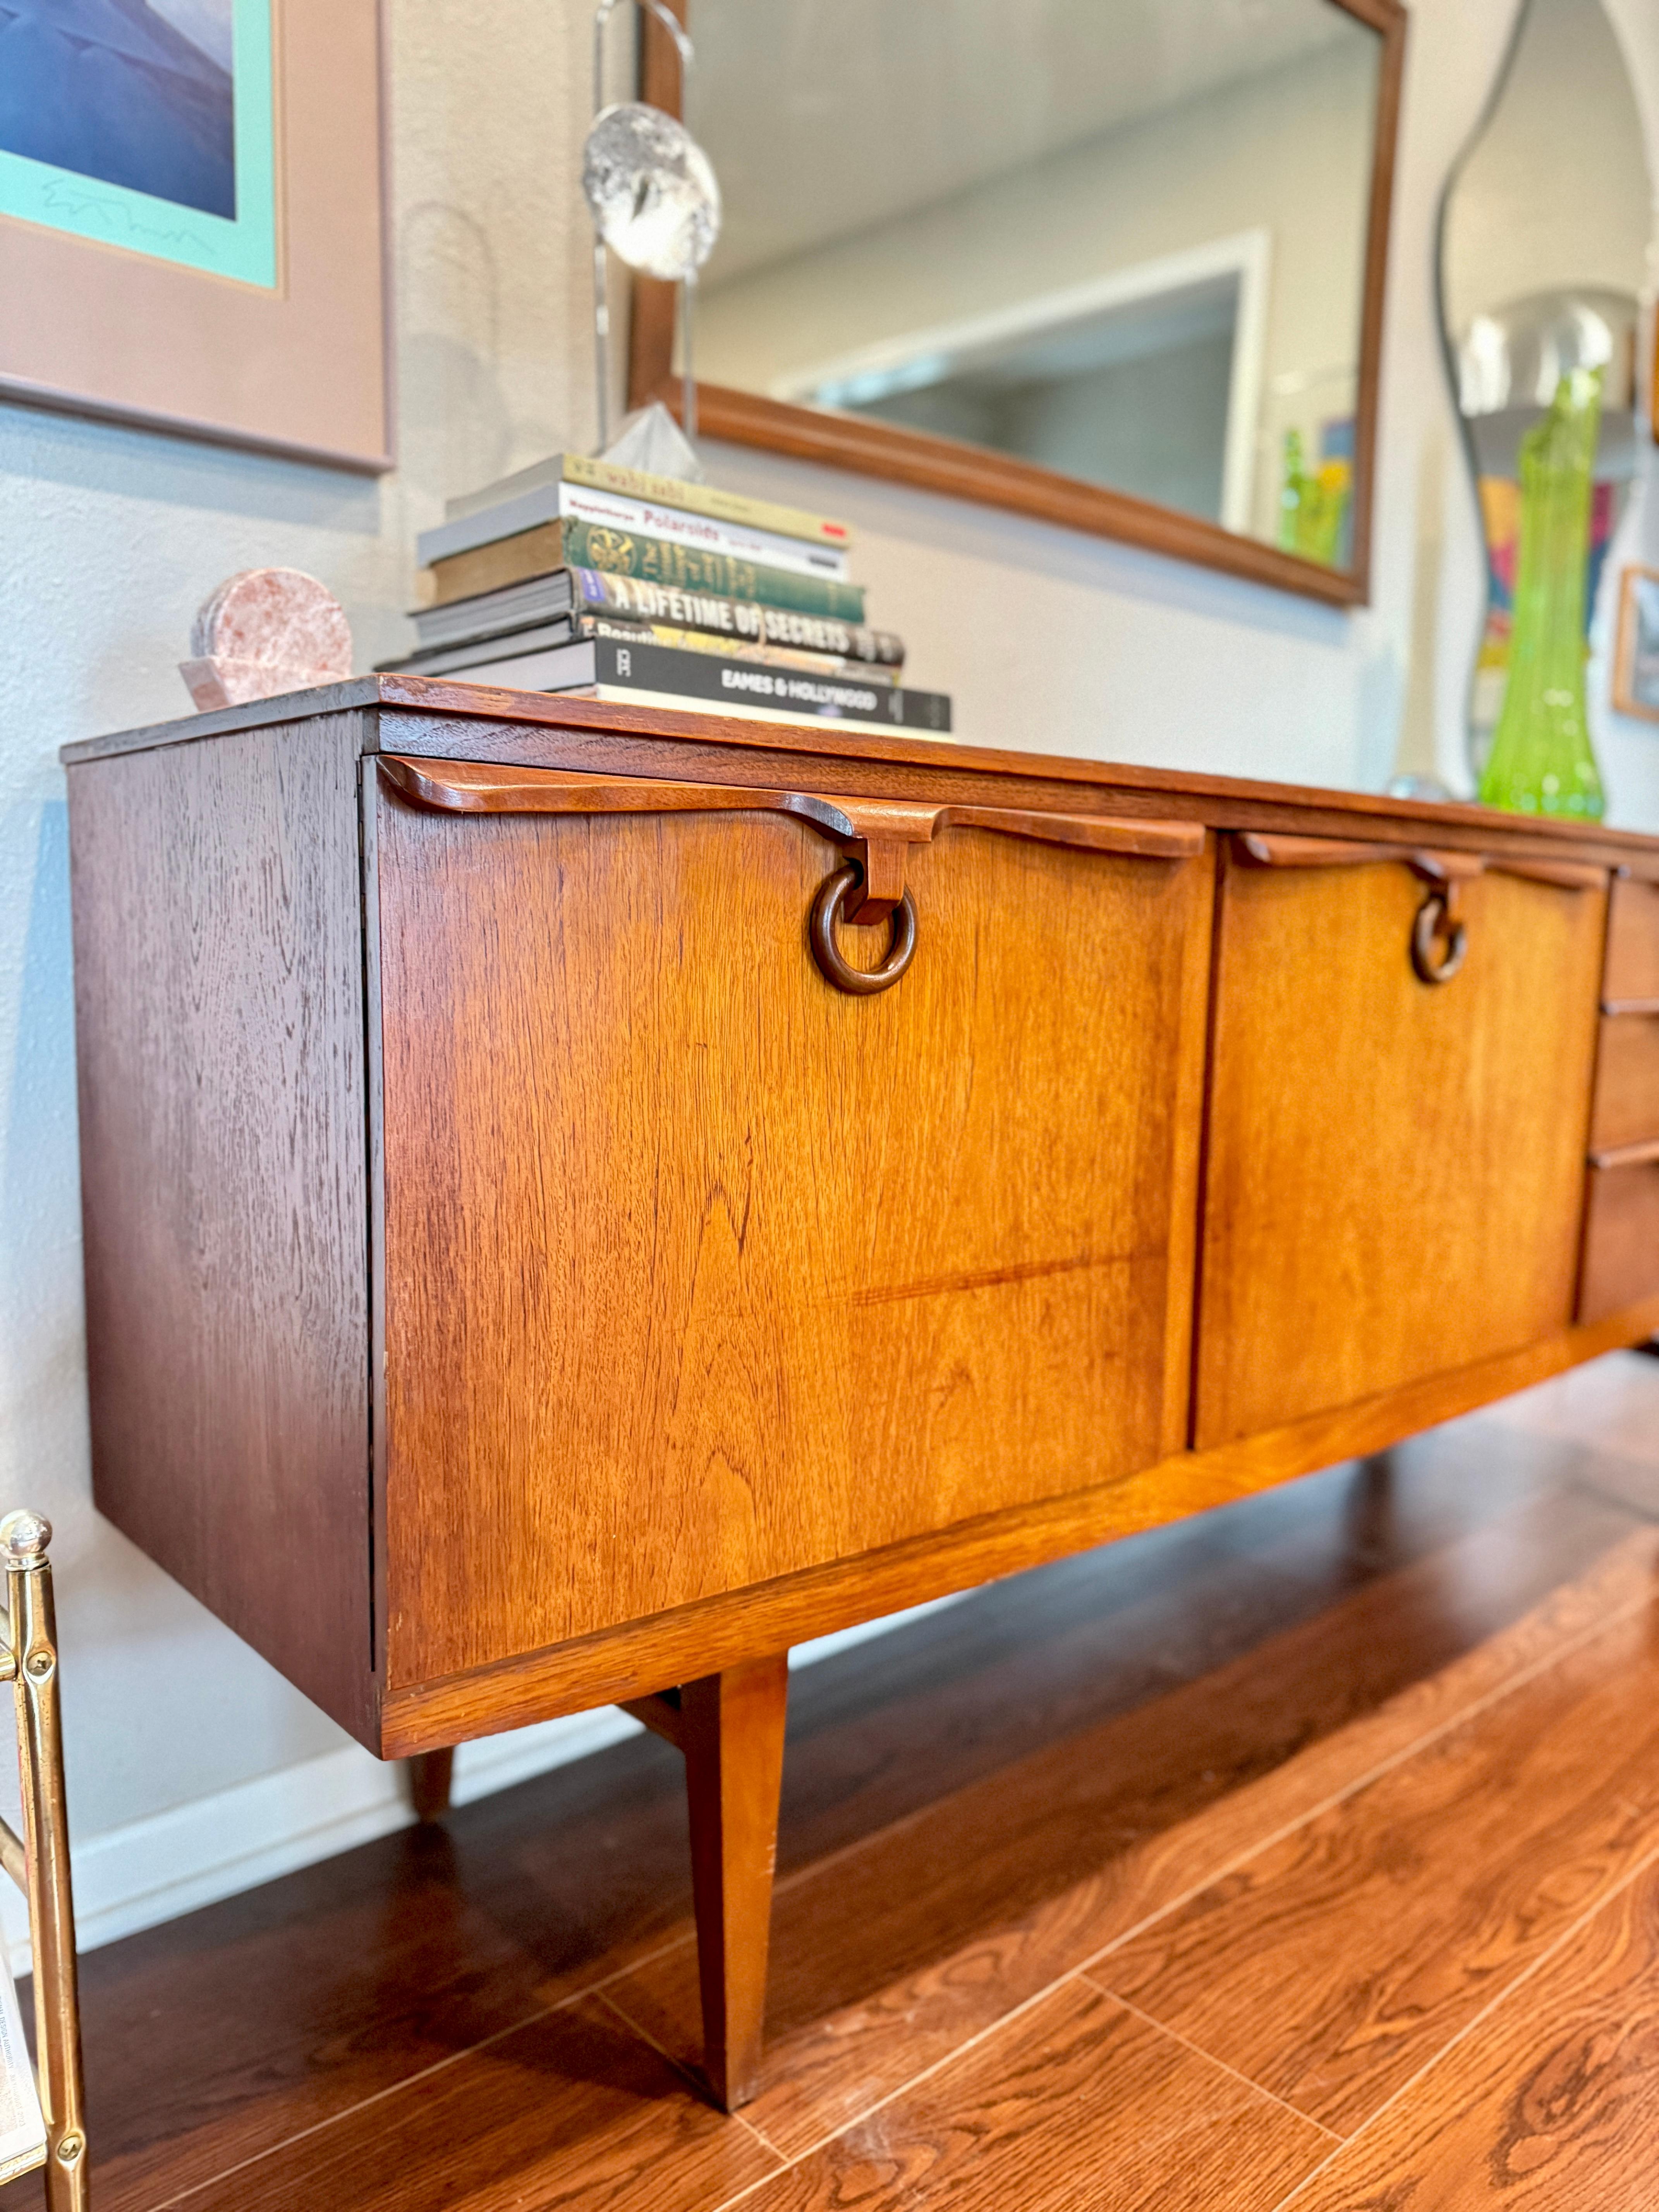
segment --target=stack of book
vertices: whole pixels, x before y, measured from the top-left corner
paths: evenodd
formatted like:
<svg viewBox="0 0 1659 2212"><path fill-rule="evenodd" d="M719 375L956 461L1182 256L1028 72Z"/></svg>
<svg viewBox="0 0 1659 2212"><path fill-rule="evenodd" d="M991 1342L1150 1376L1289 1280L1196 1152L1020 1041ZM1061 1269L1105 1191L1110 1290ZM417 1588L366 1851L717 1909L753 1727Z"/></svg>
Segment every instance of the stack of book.
<svg viewBox="0 0 1659 2212"><path fill-rule="evenodd" d="M903 641L865 623L865 591L848 579L850 533L844 525L787 507L583 457L562 454L447 505L446 520L418 539L427 602L414 612L420 649L383 669L430 677L461 675L488 684L693 708L752 719L836 721L844 726L949 733L951 700L905 685Z"/></svg>

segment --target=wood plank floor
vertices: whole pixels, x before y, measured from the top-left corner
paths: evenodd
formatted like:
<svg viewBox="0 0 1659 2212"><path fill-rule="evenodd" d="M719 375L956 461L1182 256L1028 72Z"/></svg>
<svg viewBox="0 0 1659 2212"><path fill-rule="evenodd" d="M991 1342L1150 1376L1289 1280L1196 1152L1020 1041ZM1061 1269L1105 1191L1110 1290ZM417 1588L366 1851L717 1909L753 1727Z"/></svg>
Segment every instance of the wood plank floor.
<svg viewBox="0 0 1659 2212"><path fill-rule="evenodd" d="M1622 1354L1398 1449L990 1590L796 1677L786 1777L769 2057L760 2097L735 2119L714 2114L694 2088L696 1993L678 1759L647 1737L86 1958L82 1972L97 2212L328 2206L330 2212L1625 2212L1659 2196L1659 1360ZM0 2212L41 2203L34 2177L0 2192Z"/></svg>

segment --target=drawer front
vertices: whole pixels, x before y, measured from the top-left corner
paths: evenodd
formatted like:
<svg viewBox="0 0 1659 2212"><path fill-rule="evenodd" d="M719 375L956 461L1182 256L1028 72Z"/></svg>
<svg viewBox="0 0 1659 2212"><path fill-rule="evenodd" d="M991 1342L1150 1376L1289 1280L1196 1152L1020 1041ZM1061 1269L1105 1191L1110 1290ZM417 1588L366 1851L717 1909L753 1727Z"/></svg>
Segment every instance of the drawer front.
<svg viewBox="0 0 1659 2212"><path fill-rule="evenodd" d="M1659 1013L1603 1016L1601 1025L1591 1139L1592 1150L1606 1150L1659 1139Z"/></svg>
<svg viewBox="0 0 1659 2212"><path fill-rule="evenodd" d="M1626 1006L1650 1003L1659 1011L1659 884L1621 878L1613 884L1609 915L1603 997L1609 1003Z"/></svg>
<svg viewBox="0 0 1659 2212"><path fill-rule="evenodd" d="M908 853L919 945L902 982L876 997L831 988L809 953L805 917L837 854L802 821L745 813L475 818L421 810L385 788L373 799L380 906L386 1425L384 1516L390 1681L422 1681L1107 1479L1153 1462L1183 1438L1212 866L1072 850L962 827Z"/></svg>
<svg viewBox="0 0 1659 2212"><path fill-rule="evenodd" d="M1420 981L1410 957L1413 927L1431 890L1406 864L1249 866L1231 854L1224 872L1203 1224L1195 1439L1201 1448L1273 1428L1537 1340L1567 1325L1571 1316L1605 904L1603 890L1573 890L1489 872L1457 885L1467 946L1461 970L1440 986Z"/></svg>
<svg viewBox="0 0 1659 2212"><path fill-rule="evenodd" d="M1588 1324L1659 1295L1659 1159L1601 1168L1592 1166L1589 1170L1583 1268L1577 1318Z"/></svg>

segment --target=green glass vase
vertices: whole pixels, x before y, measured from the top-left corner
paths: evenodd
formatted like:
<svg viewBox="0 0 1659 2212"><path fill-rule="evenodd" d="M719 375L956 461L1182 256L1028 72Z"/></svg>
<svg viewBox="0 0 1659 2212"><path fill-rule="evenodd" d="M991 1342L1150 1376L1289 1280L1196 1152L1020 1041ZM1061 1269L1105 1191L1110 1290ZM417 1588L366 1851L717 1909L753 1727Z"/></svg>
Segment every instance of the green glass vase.
<svg viewBox="0 0 1659 2212"><path fill-rule="evenodd" d="M1518 812L1600 819L1604 811L1604 792L1589 734L1585 689L1585 594L1593 467L1601 412L1601 371L1577 369L1562 375L1548 412L1521 438L1517 570L1506 690L1478 793L1485 804Z"/></svg>
<svg viewBox="0 0 1659 2212"><path fill-rule="evenodd" d="M1298 431L1291 428L1285 435L1278 542L1281 549L1328 567L1339 565L1351 489L1351 471L1346 460L1327 461L1312 473L1305 468L1304 442Z"/></svg>

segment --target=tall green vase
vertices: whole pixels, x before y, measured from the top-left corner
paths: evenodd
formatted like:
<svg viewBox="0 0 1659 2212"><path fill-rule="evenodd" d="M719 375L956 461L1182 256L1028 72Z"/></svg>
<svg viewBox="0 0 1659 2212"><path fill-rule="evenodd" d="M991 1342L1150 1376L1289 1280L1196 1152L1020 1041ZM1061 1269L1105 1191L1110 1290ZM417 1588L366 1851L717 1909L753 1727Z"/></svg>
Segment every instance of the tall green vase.
<svg viewBox="0 0 1659 2212"><path fill-rule="evenodd" d="M1604 811L1604 792L1589 734L1585 691L1585 595L1592 475L1601 410L1601 371L1575 369L1562 376L1547 414L1521 439L1518 562L1506 690L1478 793L1483 803L1519 812L1599 819Z"/></svg>

